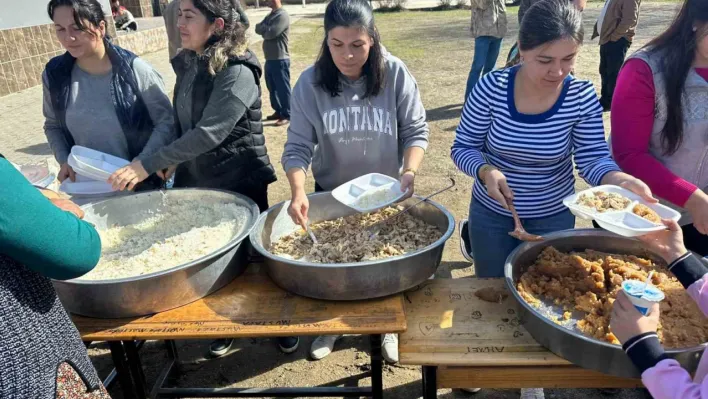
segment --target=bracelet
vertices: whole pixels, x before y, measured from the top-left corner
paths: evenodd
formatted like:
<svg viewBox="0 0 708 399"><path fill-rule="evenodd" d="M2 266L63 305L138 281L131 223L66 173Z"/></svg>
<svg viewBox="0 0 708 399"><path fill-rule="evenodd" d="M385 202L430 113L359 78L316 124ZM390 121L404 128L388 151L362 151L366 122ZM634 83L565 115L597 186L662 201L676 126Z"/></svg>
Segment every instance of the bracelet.
<svg viewBox="0 0 708 399"><path fill-rule="evenodd" d="M405 174L410 172L411 173L414 175L414 178L417 174L417 170L413 168L406 168L402 170L401 175L401 176Z"/></svg>

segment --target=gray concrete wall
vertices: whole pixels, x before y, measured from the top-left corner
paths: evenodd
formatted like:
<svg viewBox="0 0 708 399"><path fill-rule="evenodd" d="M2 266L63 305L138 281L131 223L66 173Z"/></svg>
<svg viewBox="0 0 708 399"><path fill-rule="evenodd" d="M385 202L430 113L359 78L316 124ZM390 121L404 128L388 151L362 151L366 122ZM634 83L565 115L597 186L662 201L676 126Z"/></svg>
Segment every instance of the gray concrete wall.
<svg viewBox="0 0 708 399"><path fill-rule="evenodd" d="M0 30L33 26L47 24L52 22L47 15L47 6L50 0L0 0ZM98 0L101 4L107 14L110 15L110 4L109 0Z"/></svg>

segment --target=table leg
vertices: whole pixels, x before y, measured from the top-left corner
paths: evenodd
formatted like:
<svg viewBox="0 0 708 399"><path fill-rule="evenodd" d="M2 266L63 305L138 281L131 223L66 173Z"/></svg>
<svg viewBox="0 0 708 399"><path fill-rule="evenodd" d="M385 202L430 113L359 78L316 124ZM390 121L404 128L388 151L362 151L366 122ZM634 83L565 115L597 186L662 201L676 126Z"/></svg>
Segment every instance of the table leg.
<svg viewBox="0 0 708 399"><path fill-rule="evenodd" d="M422 366L422 375L423 395L423 399L437 399L437 366Z"/></svg>
<svg viewBox="0 0 708 399"><path fill-rule="evenodd" d="M137 394L137 399L147 399L147 386L143 369L138 350L134 341L130 340L128 341L123 341L123 345L125 349L129 367L132 375L133 381Z"/></svg>
<svg viewBox="0 0 708 399"><path fill-rule="evenodd" d="M126 358L126 354L122 343L118 341L112 341L108 343L115 368L118 376L118 380L124 393L124 397L128 398L136 396L136 392Z"/></svg>
<svg viewBox="0 0 708 399"><path fill-rule="evenodd" d="M371 376L372 384L372 399L383 399L383 370L382 347L382 339L380 334L370 335L371 349L371 366L372 378Z"/></svg>

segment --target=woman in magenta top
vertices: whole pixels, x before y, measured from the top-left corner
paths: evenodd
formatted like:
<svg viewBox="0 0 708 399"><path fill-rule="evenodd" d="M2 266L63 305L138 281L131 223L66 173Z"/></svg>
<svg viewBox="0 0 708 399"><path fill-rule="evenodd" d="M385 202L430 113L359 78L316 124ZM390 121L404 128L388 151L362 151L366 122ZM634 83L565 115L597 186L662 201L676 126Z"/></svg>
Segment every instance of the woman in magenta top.
<svg viewBox="0 0 708 399"><path fill-rule="evenodd" d="M708 255L708 162L708 3L703 0L685 0L682 8L669 28L628 59L619 75L611 112L612 149L615 160L622 169L647 183L655 195L682 212L681 224L688 248L704 256Z"/></svg>

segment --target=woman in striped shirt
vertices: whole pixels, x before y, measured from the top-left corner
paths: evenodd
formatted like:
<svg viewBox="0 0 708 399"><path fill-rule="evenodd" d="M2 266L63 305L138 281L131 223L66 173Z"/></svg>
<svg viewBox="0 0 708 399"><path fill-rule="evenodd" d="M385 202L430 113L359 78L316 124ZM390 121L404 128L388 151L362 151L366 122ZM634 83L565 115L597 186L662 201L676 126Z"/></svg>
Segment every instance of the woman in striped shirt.
<svg viewBox="0 0 708 399"><path fill-rule="evenodd" d="M522 61L520 65L489 73L481 79L466 102L452 149L452 159L463 172L476 178L466 231L474 261L477 277L503 277L503 266L508 255L520 242L507 234L514 227L508 205L512 200L528 231L541 235L574 227L574 217L562 204L562 199L574 192L573 158L581 176L591 185L610 184L622 186L640 195L649 201L655 202L648 187L641 181L621 171L611 158L605 139L601 107L591 82L579 80L570 75L583 39L581 13L569 3L555 0L541 0L528 10L521 27L518 40Z"/></svg>

